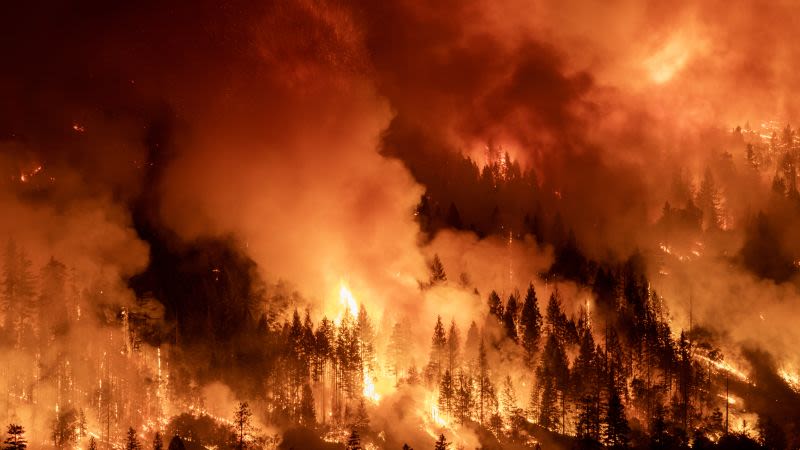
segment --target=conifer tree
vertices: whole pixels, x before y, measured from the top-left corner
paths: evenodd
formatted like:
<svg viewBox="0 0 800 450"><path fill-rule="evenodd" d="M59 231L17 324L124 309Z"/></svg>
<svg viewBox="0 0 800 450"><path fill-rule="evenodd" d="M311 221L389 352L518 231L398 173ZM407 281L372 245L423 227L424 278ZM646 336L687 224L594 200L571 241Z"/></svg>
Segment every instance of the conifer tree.
<svg viewBox="0 0 800 450"><path fill-rule="evenodd" d="M478 388L477 396L479 415L479 423L484 424L486 419L492 411L496 410L497 404L496 392L489 376L489 371L487 355L483 339L481 339L479 348L478 367L478 380L477 378Z"/></svg>
<svg viewBox="0 0 800 450"><path fill-rule="evenodd" d="M447 367L451 374L454 372L460 361L460 339L458 330L454 321L452 321L448 332L447 341L447 360L448 364Z"/></svg>
<svg viewBox="0 0 800 450"><path fill-rule="evenodd" d="M252 415L248 402L239 402L236 410L234 414L234 428L236 435L236 441L235 446L237 450L244 450L247 446L247 441L250 437L252 432L252 426L251 422L253 413Z"/></svg>
<svg viewBox="0 0 800 450"><path fill-rule="evenodd" d="M163 450L163 443L161 433L157 431L154 436L153 441L153 450Z"/></svg>
<svg viewBox="0 0 800 450"><path fill-rule="evenodd" d="M346 446L346 450L362 450L361 444L361 440L358 431L354 428L353 428L349 437L348 438Z"/></svg>
<svg viewBox="0 0 800 450"><path fill-rule="evenodd" d="M315 424L316 420L315 415L314 398L312 390L309 383L304 384L301 396L300 415L300 423L310 426Z"/></svg>
<svg viewBox="0 0 800 450"><path fill-rule="evenodd" d="M455 390L453 378L449 369L446 369L442 378L439 387L439 396L438 403L440 412L447 415L452 415L454 408Z"/></svg>
<svg viewBox="0 0 800 450"><path fill-rule="evenodd" d="M126 435L126 439L124 449L127 450L140 450L140 444L136 435L136 431L130 426Z"/></svg>
<svg viewBox="0 0 800 450"><path fill-rule="evenodd" d="M444 267L438 255L439 254L435 254L432 261L430 265L430 279L429 283L431 286L443 283L447 281L447 276L445 272Z"/></svg>
<svg viewBox="0 0 800 450"><path fill-rule="evenodd" d="M440 433L440 436L436 442L434 449L435 450L447 450L450 444L447 441L444 435Z"/></svg>
<svg viewBox="0 0 800 450"><path fill-rule="evenodd" d="M438 384L442 374L447 354L447 341L445 331L441 319L438 315L432 338L430 357L428 367L426 373L427 382L433 384Z"/></svg>
<svg viewBox="0 0 800 450"><path fill-rule="evenodd" d="M488 298L488 304L489 312L490 316L494 316L498 321L502 323L503 317L504 312L502 302L497 292L493 290L490 294Z"/></svg>
<svg viewBox="0 0 800 450"><path fill-rule="evenodd" d="M21 425L15 424L9 424L7 428L7 436L4 442L4 450L25 450L27 447L27 441L24 436L24 429Z"/></svg>
<svg viewBox="0 0 800 450"><path fill-rule="evenodd" d="M530 369L534 366L535 357L541 337L542 317L539 309L535 291L532 282L528 288L521 312L520 325L521 342L525 353L525 361Z"/></svg>
<svg viewBox="0 0 800 450"><path fill-rule="evenodd" d="M608 385L608 399L604 423L605 427L603 435L604 444L611 449L622 449L628 447L629 438L628 435L630 430L627 419L625 415L625 409L620 396L617 386L615 385L612 366L611 376Z"/></svg>
<svg viewBox="0 0 800 450"><path fill-rule="evenodd" d="M563 312L560 298L557 291L554 291L551 295L549 299L546 311L545 322L547 326L547 332L550 334L554 334L563 341L565 337L566 317Z"/></svg>
<svg viewBox="0 0 800 450"><path fill-rule="evenodd" d="M503 316L503 323L507 337L516 343L518 339L517 323L517 304L516 295L511 295L508 300Z"/></svg>

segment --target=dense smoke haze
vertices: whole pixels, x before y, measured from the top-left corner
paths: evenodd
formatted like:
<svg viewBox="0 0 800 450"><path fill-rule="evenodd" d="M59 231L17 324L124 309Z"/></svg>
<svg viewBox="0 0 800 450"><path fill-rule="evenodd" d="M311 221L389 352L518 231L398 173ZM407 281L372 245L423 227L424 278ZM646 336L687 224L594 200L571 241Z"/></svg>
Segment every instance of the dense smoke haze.
<svg viewBox="0 0 800 450"><path fill-rule="evenodd" d="M454 448L800 448L800 196L798 192L800 49L796 43L800 6L795 2L500 1L370 1L352 0L105 2L9 2L0 16L0 245L0 363L0 421L24 426L29 448L150 447L157 434L169 448L433 448L439 438Z"/></svg>

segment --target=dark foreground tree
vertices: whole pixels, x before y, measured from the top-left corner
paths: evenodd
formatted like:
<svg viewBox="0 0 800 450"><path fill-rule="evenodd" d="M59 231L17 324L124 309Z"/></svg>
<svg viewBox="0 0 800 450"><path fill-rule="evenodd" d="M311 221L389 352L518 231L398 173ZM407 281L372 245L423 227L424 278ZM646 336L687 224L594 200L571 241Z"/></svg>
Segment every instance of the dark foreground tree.
<svg viewBox="0 0 800 450"><path fill-rule="evenodd" d="M171 440L168 447L168 450L185 450L185 448L184 444L182 440L179 436L175 435Z"/></svg>
<svg viewBox="0 0 800 450"><path fill-rule="evenodd" d="M153 450L163 450L163 444L162 437L160 433L161 432L156 432L154 436L153 443Z"/></svg>
<svg viewBox="0 0 800 450"><path fill-rule="evenodd" d="M247 402L240 402L234 415L234 425L236 433L236 450L242 450L246 448L246 441L250 434L252 427L251 423L252 413Z"/></svg>
<svg viewBox="0 0 800 450"><path fill-rule="evenodd" d="M360 437L358 432L355 428L351 430L351 434L348 439L346 447L346 450L362 450L360 439Z"/></svg>
<svg viewBox="0 0 800 450"><path fill-rule="evenodd" d="M617 389L611 381L609 384L609 396L605 420L604 442L607 447L616 450L628 447L629 439L628 435L630 430L625 413L625 409Z"/></svg>
<svg viewBox="0 0 800 450"><path fill-rule="evenodd" d="M435 445L435 450L447 450L450 444L447 442L445 436L441 433L440 436L437 441Z"/></svg>
<svg viewBox="0 0 800 450"><path fill-rule="evenodd" d="M27 447L27 442L24 436L24 429L21 425L15 424L9 424L7 430L7 436L4 442L4 449L9 450L25 450Z"/></svg>
<svg viewBox="0 0 800 450"><path fill-rule="evenodd" d="M125 450L140 450L140 444L136 436L136 431L131 427L129 427L126 437Z"/></svg>

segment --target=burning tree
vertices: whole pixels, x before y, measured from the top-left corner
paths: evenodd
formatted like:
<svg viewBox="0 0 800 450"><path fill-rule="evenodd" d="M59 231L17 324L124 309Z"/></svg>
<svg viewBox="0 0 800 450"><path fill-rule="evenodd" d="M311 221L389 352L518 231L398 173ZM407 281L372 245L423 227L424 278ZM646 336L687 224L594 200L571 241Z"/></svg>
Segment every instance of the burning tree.
<svg viewBox="0 0 800 450"><path fill-rule="evenodd" d="M250 409L248 402L240 402L234 414L234 426L236 433L236 449L241 450L247 448L247 442L251 439L253 430L251 422L253 414Z"/></svg>
<svg viewBox="0 0 800 450"><path fill-rule="evenodd" d="M78 439L79 419L74 409L71 408L64 411L58 411L56 417L53 422L51 436L54 446L59 449L64 448L75 443Z"/></svg>

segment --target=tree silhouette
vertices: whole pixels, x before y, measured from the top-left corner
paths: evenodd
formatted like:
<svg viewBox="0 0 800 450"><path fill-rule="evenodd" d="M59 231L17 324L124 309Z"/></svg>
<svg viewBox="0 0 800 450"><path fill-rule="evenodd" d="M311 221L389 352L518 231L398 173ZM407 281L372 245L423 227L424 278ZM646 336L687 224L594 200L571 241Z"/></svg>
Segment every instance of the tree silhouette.
<svg viewBox="0 0 800 450"><path fill-rule="evenodd" d="M434 449L437 450L447 450L450 444L447 441L444 435L440 433L440 436L436 442Z"/></svg>
<svg viewBox="0 0 800 450"><path fill-rule="evenodd" d="M252 431L252 427L251 420L253 415L247 402L240 402L234 414L234 426L236 434L236 449L241 450L246 448L246 442Z"/></svg>
<svg viewBox="0 0 800 450"><path fill-rule="evenodd" d="M7 428L7 436L4 442L4 450L25 450L27 447L27 442L24 436L24 429L21 425L15 424L9 424Z"/></svg>
<svg viewBox="0 0 800 450"><path fill-rule="evenodd" d="M346 446L346 450L362 450L360 437L358 432L355 428L351 430L351 434L348 438Z"/></svg>
<svg viewBox="0 0 800 450"><path fill-rule="evenodd" d="M530 282L525 298L522 309L520 320L521 343L525 351L525 361L529 368L534 367L534 361L541 337L542 320L542 316L539 309L534 286Z"/></svg>
<svg viewBox="0 0 800 450"><path fill-rule="evenodd" d="M141 447L136 435L136 431L130 426L127 432L126 439L124 450L140 450Z"/></svg>
<svg viewBox="0 0 800 450"><path fill-rule="evenodd" d="M157 431L154 436L153 441L153 450L163 450L163 443L161 434Z"/></svg>
<svg viewBox="0 0 800 450"><path fill-rule="evenodd" d="M447 276L445 272L444 267L438 255L439 254L435 254L432 261L430 265L430 285L435 285L443 283L447 280Z"/></svg>
<svg viewBox="0 0 800 450"><path fill-rule="evenodd" d="M176 434L170 441L168 448L168 450L185 450L185 446L182 439L178 436Z"/></svg>

